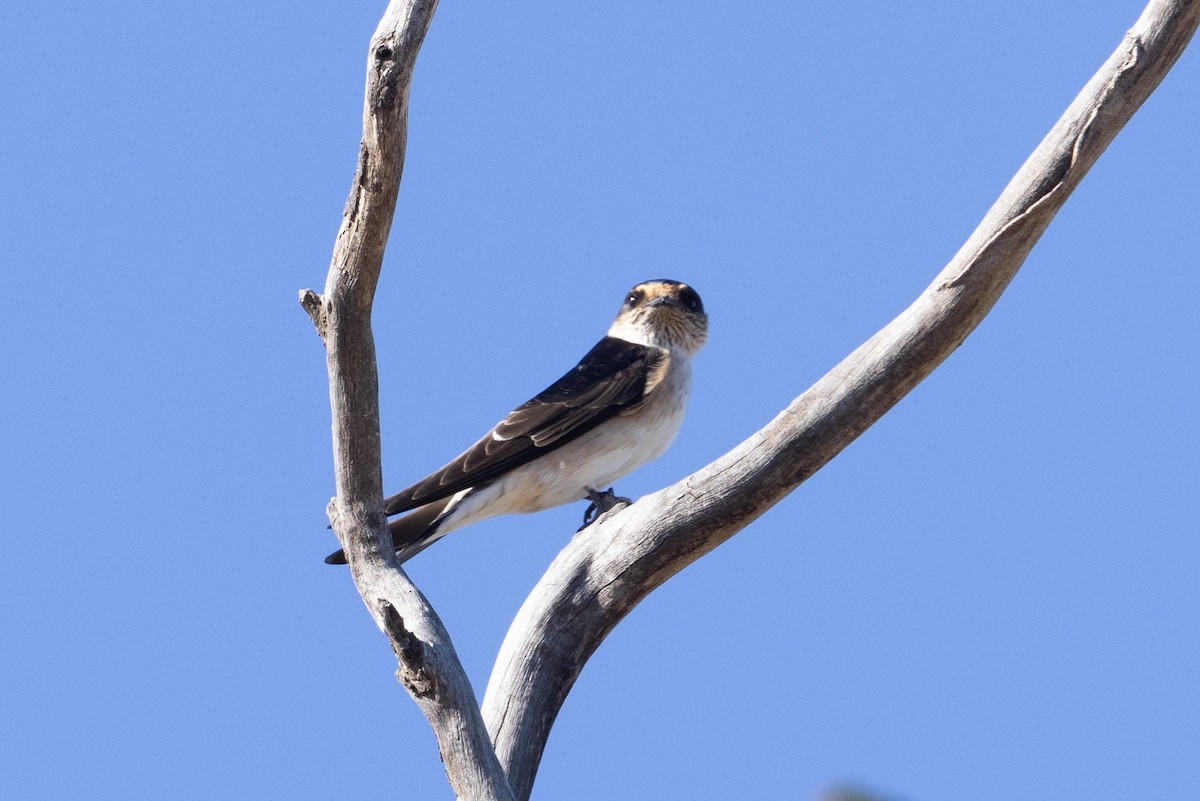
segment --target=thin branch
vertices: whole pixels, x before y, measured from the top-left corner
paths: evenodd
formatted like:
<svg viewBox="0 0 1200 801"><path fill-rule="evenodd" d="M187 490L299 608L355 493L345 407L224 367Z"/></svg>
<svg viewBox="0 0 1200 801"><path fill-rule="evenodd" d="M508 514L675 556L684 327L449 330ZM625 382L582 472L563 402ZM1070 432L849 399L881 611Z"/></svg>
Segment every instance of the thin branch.
<svg viewBox="0 0 1200 801"><path fill-rule="evenodd" d="M334 464L337 496L330 504L330 519L345 551L356 586L373 618L392 644L399 663L397 675L427 717L436 736L449 781L460 798L510 801L513 797L487 735L471 686L439 618L396 563L383 509L377 369L370 320L373 299L396 205L406 146L408 98L415 61L437 5L436 0L392 0L371 40L368 58L362 140L357 169L338 234L323 297L307 290L300 299L326 345L333 424Z"/></svg>
<svg viewBox="0 0 1200 801"><path fill-rule="evenodd" d="M953 352L991 309L1059 208L1110 142L1163 78L1190 40L1200 19L1200 0L1154 1L1026 162L956 256L907 310L855 351L761 430L704 469L582 531L558 556L520 610L501 649L483 702L484 715L516 799L527 800L551 725L584 664L610 630L653 589L753 521L819 469L887 411Z"/></svg>

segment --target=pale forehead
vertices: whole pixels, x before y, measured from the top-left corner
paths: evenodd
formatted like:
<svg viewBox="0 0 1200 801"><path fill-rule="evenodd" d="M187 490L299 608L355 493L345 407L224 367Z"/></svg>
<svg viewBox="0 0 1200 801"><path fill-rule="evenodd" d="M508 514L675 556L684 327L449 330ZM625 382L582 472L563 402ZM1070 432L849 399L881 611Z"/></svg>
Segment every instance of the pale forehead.
<svg viewBox="0 0 1200 801"><path fill-rule="evenodd" d="M650 281L639 284L634 287L634 291L640 291L648 298L652 298L662 296L676 296L682 291L687 288L687 285L680 282L668 281Z"/></svg>

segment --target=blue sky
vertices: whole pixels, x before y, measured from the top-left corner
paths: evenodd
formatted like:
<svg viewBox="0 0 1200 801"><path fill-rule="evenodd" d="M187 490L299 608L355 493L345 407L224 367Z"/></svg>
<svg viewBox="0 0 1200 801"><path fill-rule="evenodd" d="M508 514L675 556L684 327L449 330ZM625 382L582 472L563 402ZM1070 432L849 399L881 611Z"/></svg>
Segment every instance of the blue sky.
<svg viewBox="0 0 1200 801"><path fill-rule="evenodd" d="M365 48L384 3L62 4L6 7L0 64L6 359L2 447L10 555L1 566L0 775L11 798L449 798L428 726L393 678L394 661L342 571L320 561L335 545L323 515L332 487L323 351L295 293L321 287L357 153ZM847 782L911 801L1200 796L1200 425L1198 421L1200 256L1200 57L1193 46L1082 183L983 326L932 377L789 499L647 599L599 649L564 707L545 754L534 798L807 798ZM704 296L712 327L681 438L667 455L617 486L635 496L681 478L745 438L915 297L959 246L1014 172L1142 10L1136 1L885 4L446 3L440 9L416 69L407 170L376 306L387 486L395 490L438 466L573 363L602 334L628 286L649 277L686 279ZM440 611L480 694L509 619L582 515L582 506L481 524L453 535L411 562L409 571Z"/></svg>

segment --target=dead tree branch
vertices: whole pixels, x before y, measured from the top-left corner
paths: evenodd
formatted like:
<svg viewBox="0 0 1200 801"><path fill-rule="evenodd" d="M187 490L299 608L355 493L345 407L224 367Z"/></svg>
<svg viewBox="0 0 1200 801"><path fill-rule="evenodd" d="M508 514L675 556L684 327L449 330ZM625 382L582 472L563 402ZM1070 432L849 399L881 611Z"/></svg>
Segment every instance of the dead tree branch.
<svg viewBox="0 0 1200 801"><path fill-rule="evenodd" d="M696 473L584 530L561 552L520 610L502 647L483 703L484 715L516 799L528 798L550 727L583 665L611 629L654 588L743 528L801 484L877 420L954 351L992 308L1060 207L1123 126L1164 77L1192 37L1200 17L1200 0L1154 0L1015 176L965 245L913 304L741 445Z"/></svg>
<svg viewBox="0 0 1200 801"><path fill-rule="evenodd" d="M327 347L337 496L330 504L330 518L344 547L358 591L398 657L398 676L431 722L454 790L462 799L527 799L551 725L586 660L612 628L652 589L741 529L809 477L890 408L949 355L990 310L1048 224L1086 172L1174 63L1198 26L1200 0L1155 1L1027 161L965 245L916 302L745 442L701 471L585 529L557 558L518 614L502 648L481 713L441 621L393 559L382 505L377 371L369 315L395 208L404 158L408 96L415 59L436 7L436 0L392 0L370 44L361 153L323 295L305 291L300 299Z"/></svg>
<svg viewBox="0 0 1200 801"><path fill-rule="evenodd" d="M306 289L300 299L326 346L332 411L334 463L337 495L330 505L330 519L345 551L356 586L375 621L389 639L400 663L396 674L426 716L435 733L449 780L459 798L509 801L512 796L487 734L470 684L440 619L396 563L383 509L377 367L370 321L373 298L396 206L406 147L408 101L414 64L437 5L436 0L392 0L370 42L360 155L322 297Z"/></svg>

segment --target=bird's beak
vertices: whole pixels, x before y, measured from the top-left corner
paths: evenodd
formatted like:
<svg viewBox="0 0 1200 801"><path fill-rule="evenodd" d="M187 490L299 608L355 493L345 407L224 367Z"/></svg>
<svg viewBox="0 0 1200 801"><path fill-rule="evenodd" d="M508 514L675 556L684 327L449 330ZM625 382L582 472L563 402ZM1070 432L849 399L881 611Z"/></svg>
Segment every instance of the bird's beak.
<svg viewBox="0 0 1200 801"><path fill-rule="evenodd" d="M648 307L652 308L664 305L667 305L679 307L682 305L678 301L671 297L667 296L658 296L650 301L647 305Z"/></svg>

